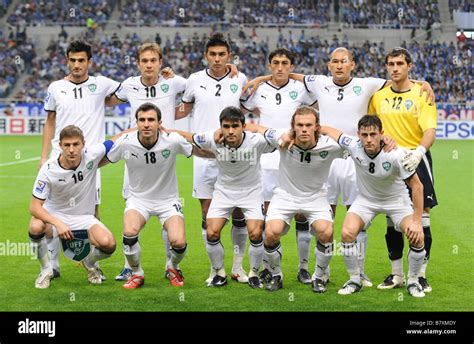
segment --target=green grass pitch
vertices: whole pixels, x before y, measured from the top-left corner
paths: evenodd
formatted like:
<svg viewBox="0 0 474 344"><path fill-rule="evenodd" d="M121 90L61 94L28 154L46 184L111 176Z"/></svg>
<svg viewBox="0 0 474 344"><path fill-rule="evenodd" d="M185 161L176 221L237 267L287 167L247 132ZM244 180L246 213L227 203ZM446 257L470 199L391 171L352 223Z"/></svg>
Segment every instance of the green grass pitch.
<svg viewBox="0 0 474 344"><path fill-rule="evenodd" d="M185 288L173 288L163 277L165 262L159 222L153 218L141 233L142 261L146 276L146 285L138 290L123 290L121 282L115 282L114 277L120 270L124 260L121 250L121 234L124 203L121 197L123 164L109 165L102 169L102 193L101 220L113 232L118 243L118 248L114 255L100 264L109 280L98 286L88 284L85 270L61 256L61 277L53 281L49 290L34 289L34 281L39 271L39 264L28 256L18 256L10 247L19 243L28 243L27 228L30 217L28 210L33 183L37 172L38 160L14 164L7 163L39 157L41 137L1 136L0 141L0 246L0 311L319 311L474 311L473 276L474 230L473 211L473 141L437 141L433 149L436 188L440 205L432 211L433 246L427 274L434 290L423 299L410 298L404 289L381 291L375 287L363 289L360 293L345 297L337 294L337 290L348 278L341 255L334 255L331 264L331 281L325 294L314 294L309 286L304 286L296 281L297 259L294 228L282 239L283 255L284 289L274 293L250 288L232 281L225 287L217 289L206 288L204 281L209 274L209 262L201 237L199 204L192 196L192 161L183 157L178 158L179 191L184 202L188 247L187 255L181 265L185 278ZM384 217L379 215L370 228L366 271L376 285L391 271L386 251ZM230 229L225 227L222 237L226 252L226 268L230 274L231 258ZM341 223L345 210L339 206L335 227L335 239L340 242ZM314 254L310 261L310 270L314 269ZM247 257L243 266L248 268ZM407 270L405 250L405 271Z"/></svg>

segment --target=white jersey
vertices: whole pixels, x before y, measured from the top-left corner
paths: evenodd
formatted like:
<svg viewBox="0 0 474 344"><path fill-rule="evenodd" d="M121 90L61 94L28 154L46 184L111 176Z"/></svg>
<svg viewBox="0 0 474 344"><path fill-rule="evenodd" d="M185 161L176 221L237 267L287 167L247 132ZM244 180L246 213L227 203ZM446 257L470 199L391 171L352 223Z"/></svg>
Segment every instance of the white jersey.
<svg viewBox="0 0 474 344"><path fill-rule="evenodd" d="M105 140L105 98L115 92L118 88L120 84L113 80L103 76L89 76L87 80L78 84L65 80L59 80L50 84L45 100L44 111L56 112L55 134L52 140L52 149L56 152L60 153L59 142L59 135L61 130L68 125L76 125L83 131L85 139L86 146L101 143Z"/></svg>
<svg viewBox="0 0 474 344"><path fill-rule="evenodd" d="M99 163L106 153L106 146L102 143L84 148L81 153L81 161L79 166L75 169L64 169L60 164L59 157L50 158L41 168L36 179L33 190L33 196L41 200L45 200L44 207L49 211L54 213L58 212L63 214L72 215L94 215L95 211L96 183L97 171Z"/></svg>
<svg viewBox="0 0 474 344"><path fill-rule="evenodd" d="M118 161L124 158L129 174L129 192L130 196L146 200L154 201L163 199L178 198L178 189L176 173L176 154L182 154L188 157L192 155L193 146L177 133L164 134L160 134L157 141L154 146L149 149L143 146L139 139L138 131L124 135L117 140L112 148L107 155L108 160L113 163Z"/></svg>
<svg viewBox="0 0 474 344"><path fill-rule="evenodd" d="M298 107L302 105L313 105L317 101L311 98L309 93L307 92L303 83L290 79L284 86L277 87L268 82L258 87L258 88L250 98L240 104L248 110L251 111L258 109L260 113L260 117L259 124L266 127L277 129L289 128L291 125L291 118ZM279 151L273 152L275 153L263 155L261 159L262 168L267 169L278 169L279 161Z"/></svg>
<svg viewBox="0 0 474 344"><path fill-rule="evenodd" d="M239 72L238 76L230 78L230 71L222 77L218 79L211 76L208 69L206 69L192 74L187 81L186 85L186 89L181 101L185 103L194 103L193 108L193 125L192 132L202 133L212 130L217 130L220 126L219 117L222 110L227 107L232 106L239 108L241 104L239 100L241 95L243 86L247 83L247 78L244 74Z"/></svg>
<svg viewBox="0 0 474 344"><path fill-rule="evenodd" d="M360 195L377 204L388 202L395 202L408 194L408 190L404 180L410 178L414 173L406 171L402 166L401 161L405 153L400 149L391 151L387 153L382 150L374 157L369 157L365 151L362 142L356 137L342 134L338 141L342 148L350 151L353 160L355 164L357 184Z"/></svg>
<svg viewBox="0 0 474 344"><path fill-rule="evenodd" d="M343 157L343 149L333 140L327 136L321 135L316 145L306 150L294 144L291 150L279 148L279 139L287 130L280 130L270 129L265 132L265 138L275 147L280 149L281 160L279 166L278 188L295 197L306 199L313 198L326 195L326 184L328 177L331 164L334 159Z"/></svg>
<svg viewBox="0 0 474 344"><path fill-rule="evenodd" d="M330 126L353 136L357 136L357 125L360 118L367 114L370 100L373 94L385 85L386 80L377 78L353 78L346 84L341 86L334 83L333 78L321 75L307 75L304 79L304 83L308 92L316 97L319 106L320 120L321 125Z"/></svg>
<svg viewBox="0 0 474 344"><path fill-rule="evenodd" d="M236 148L231 148L224 144L217 144L214 140L214 131L210 131L205 133L193 134L193 140L196 145L201 148L210 150L216 155L216 161L219 172L215 186L221 190L233 190L242 191L242 189L253 189L262 186L260 175L260 158L263 153L272 152L275 148L270 145L262 135L249 132L243 132L243 138L241 144Z"/></svg>
<svg viewBox="0 0 474 344"><path fill-rule="evenodd" d="M147 102L154 103L161 111L161 118L163 126L167 128L175 128L175 116L176 96L184 91L187 80L179 76L174 76L173 78L167 79L160 76L156 84L152 86L145 86L141 80L141 76L134 76L126 79L115 93L115 97L124 102L129 102L131 107L129 127L137 127L136 122L135 113L139 106Z"/></svg>

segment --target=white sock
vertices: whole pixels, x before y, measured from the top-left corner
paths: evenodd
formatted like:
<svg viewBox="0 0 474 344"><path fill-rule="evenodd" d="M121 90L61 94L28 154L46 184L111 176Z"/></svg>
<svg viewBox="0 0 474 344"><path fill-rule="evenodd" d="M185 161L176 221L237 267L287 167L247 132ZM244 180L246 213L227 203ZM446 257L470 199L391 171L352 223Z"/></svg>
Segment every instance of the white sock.
<svg viewBox="0 0 474 344"><path fill-rule="evenodd" d="M359 251L358 262L361 274L362 273L364 273L365 269L364 269L367 246L368 238L366 229L359 232L359 233L356 240L358 244L359 248L358 249Z"/></svg>
<svg viewBox="0 0 474 344"><path fill-rule="evenodd" d="M60 240L58 236L54 236L53 232L53 237L47 239L47 246L50 258L50 262L51 268L59 271L59 258L60 244Z"/></svg>
<svg viewBox="0 0 474 344"><path fill-rule="evenodd" d="M358 252L356 243L355 241L350 243L342 243L341 247L348 274L349 274L350 280L360 285L360 271L358 263Z"/></svg>
<svg viewBox="0 0 474 344"><path fill-rule="evenodd" d="M141 249L140 245L138 241L138 236L130 237L123 236L124 240L123 251L130 266L133 272L133 274L137 275L144 276L144 272L140 262L141 254ZM131 243L127 243L125 242L127 239L135 242Z"/></svg>
<svg viewBox="0 0 474 344"><path fill-rule="evenodd" d="M262 262L264 252L263 239L258 240L260 241L254 241L250 240L250 244L248 253L250 266L249 277L256 276L258 275L258 273L260 266Z"/></svg>
<svg viewBox="0 0 474 344"><path fill-rule="evenodd" d="M392 270L392 274L394 275L403 276L403 258L398 258L400 259L392 260L391 259Z"/></svg>
<svg viewBox="0 0 474 344"><path fill-rule="evenodd" d="M308 221L300 222L296 221L296 237L298 250L299 264L299 269L303 269L308 270L308 266L310 251L310 246L312 237L309 229L309 225Z"/></svg>
<svg viewBox="0 0 474 344"><path fill-rule="evenodd" d="M333 253L333 243L323 244L318 240L316 244L315 253L316 261L316 265L314 277L317 278L322 279L324 274L328 271L329 263L332 257Z"/></svg>
<svg viewBox="0 0 474 344"><path fill-rule="evenodd" d="M428 261L425 256L420 272L420 277L426 278L426 271L429 259Z"/></svg>
<svg viewBox="0 0 474 344"><path fill-rule="evenodd" d="M102 260L111 256L111 253L107 253L92 245L91 246L91 252L88 257L84 260L85 265L89 268L90 268L94 267L96 263L100 260Z"/></svg>
<svg viewBox="0 0 474 344"><path fill-rule="evenodd" d="M248 234L247 227L237 227L234 225L232 225L231 232L232 241L234 250L233 251L233 264L232 271L238 271L242 269L242 264L245 253Z"/></svg>
<svg viewBox="0 0 474 344"><path fill-rule="evenodd" d="M186 254L186 251L187 245L183 246L185 247L177 248L171 247L171 249L169 249L170 255L171 256L169 260L168 261L167 267L170 268L170 267L177 270L179 269L179 264L183 259Z"/></svg>
<svg viewBox="0 0 474 344"><path fill-rule="evenodd" d="M217 241L207 241L206 248L213 269L215 270L219 270L223 268L224 266L224 248L219 238Z"/></svg>
<svg viewBox="0 0 474 344"><path fill-rule="evenodd" d="M280 243L276 244L278 245L272 247L264 246L264 259L267 261L269 270L272 274L274 276L278 275L282 276L281 268L281 264L282 250Z"/></svg>
<svg viewBox="0 0 474 344"><path fill-rule="evenodd" d="M170 244L167 230L163 227L162 230L162 238L164 243L166 259L167 262L171 259Z"/></svg>
<svg viewBox="0 0 474 344"><path fill-rule="evenodd" d="M416 248L410 247L408 254L408 264L409 268L408 275L408 284L417 283L420 275L420 271L422 267L424 258L426 253L424 247L420 248Z"/></svg>
<svg viewBox="0 0 474 344"><path fill-rule="evenodd" d="M48 251L47 240L44 235L39 239L37 235L33 238L31 234L29 234L30 240L30 244L33 255L38 259L41 267L41 271L51 270L50 257L49 259Z"/></svg>

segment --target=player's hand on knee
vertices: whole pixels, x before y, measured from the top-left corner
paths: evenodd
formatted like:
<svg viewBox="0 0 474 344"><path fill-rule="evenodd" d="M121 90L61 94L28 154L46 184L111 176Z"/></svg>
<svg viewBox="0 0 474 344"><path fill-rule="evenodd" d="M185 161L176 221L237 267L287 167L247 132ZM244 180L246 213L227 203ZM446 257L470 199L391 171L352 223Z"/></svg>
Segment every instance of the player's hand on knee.
<svg viewBox="0 0 474 344"><path fill-rule="evenodd" d="M417 220L413 220L409 222L409 223L406 230L406 234L409 241L411 245L419 246L423 241L423 230L422 226L421 221Z"/></svg>
<svg viewBox="0 0 474 344"><path fill-rule="evenodd" d="M175 74L171 67L167 67L161 70L161 72L162 76L166 79L174 78Z"/></svg>

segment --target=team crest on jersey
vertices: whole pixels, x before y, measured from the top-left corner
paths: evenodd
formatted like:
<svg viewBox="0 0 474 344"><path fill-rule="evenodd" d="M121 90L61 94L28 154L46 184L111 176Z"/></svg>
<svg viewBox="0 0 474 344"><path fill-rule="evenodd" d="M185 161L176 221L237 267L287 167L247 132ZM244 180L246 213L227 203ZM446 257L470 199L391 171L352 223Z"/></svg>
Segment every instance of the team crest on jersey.
<svg viewBox="0 0 474 344"><path fill-rule="evenodd" d="M79 262L83 261L89 254L91 250L89 239L88 230L84 229L85 230L74 230L74 239L68 240L61 239L64 255L68 258L74 261Z"/></svg>
<svg viewBox="0 0 474 344"><path fill-rule="evenodd" d="M169 89L169 85L168 84L165 84L161 85L161 90L165 93L167 93Z"/></svg>
<svg viewBox="0 0 474 344"><path fill-rule="evenodd" d="M405 106L408 111L413 105L413 101L408 99L408 100L405 101Z"/></svg>
<svg viewBox="0 0 474 344"><path fill-rule="evenodd" d="M230 86L230 90L234 93L236 93L238 89L238 85L234 84L231 84Z"/></svg>
<svg viewBox="0 0 474 344"><path fill-rule="evenodd" d="M361 91L362 91L362 87L360 86L355 86L354 85L353 90L356 95L360 95Z"/></svg>
<svg viewBox="0 0 474 344"><path fill-rule="evenodd" d="M314 82L316 79L316 75L310 75L306 77L306 82Z"/></svg>
<svg viewBox="0 0 474 344"><path fill-rule="evenodd" d="M291 91L289 94L291 99L294 100L297 98L298 94L296 91Z"/></svg>
<svg viewBox="0 0 474 344"><path fill-rule="evenodd" d="M97 88L97 85L95 84L90 84L89 83L88 88L91 92L95 92Z"/></svg>
<svg viewBox="0 0 474 344"><path fill-rule="evenodd" d="M322 159L325 159L328 155L328 151L323 151L319 153L319 154Z"/></svg>
<svg viewBox="0 0 474 344"><path fill-rule="evenodd" d="M382 165L385 170L388 171L389 171L391 167L391 163L389 162L384 162Z"/></svg>
<svg viewBox="0 0 474 344"><path fill-rule="evenodd" d="M46 185L46 182L41 180L38 180L35 190L40 193L42 193Z"/></svg>
<svg viewBox="0 0 474 344"><path fill-rule="evenodd" d="M91 170L93 167L93 161L90 161L86 166L88 170Z"/></svg>
<svg viewBox="0 0 474 344"><path fill-rule="evenodd" d="M168 149L166 149L162 151L162 155L164 158L168 158L170 155L170 150Z"/></svg>
<svg viewBox="0 0 474 344"><path fill-rule="evenodd" d="M51 95L50 92L48 92L45 98L44 102L45 104L48 103L49 100Z"/></svg>

